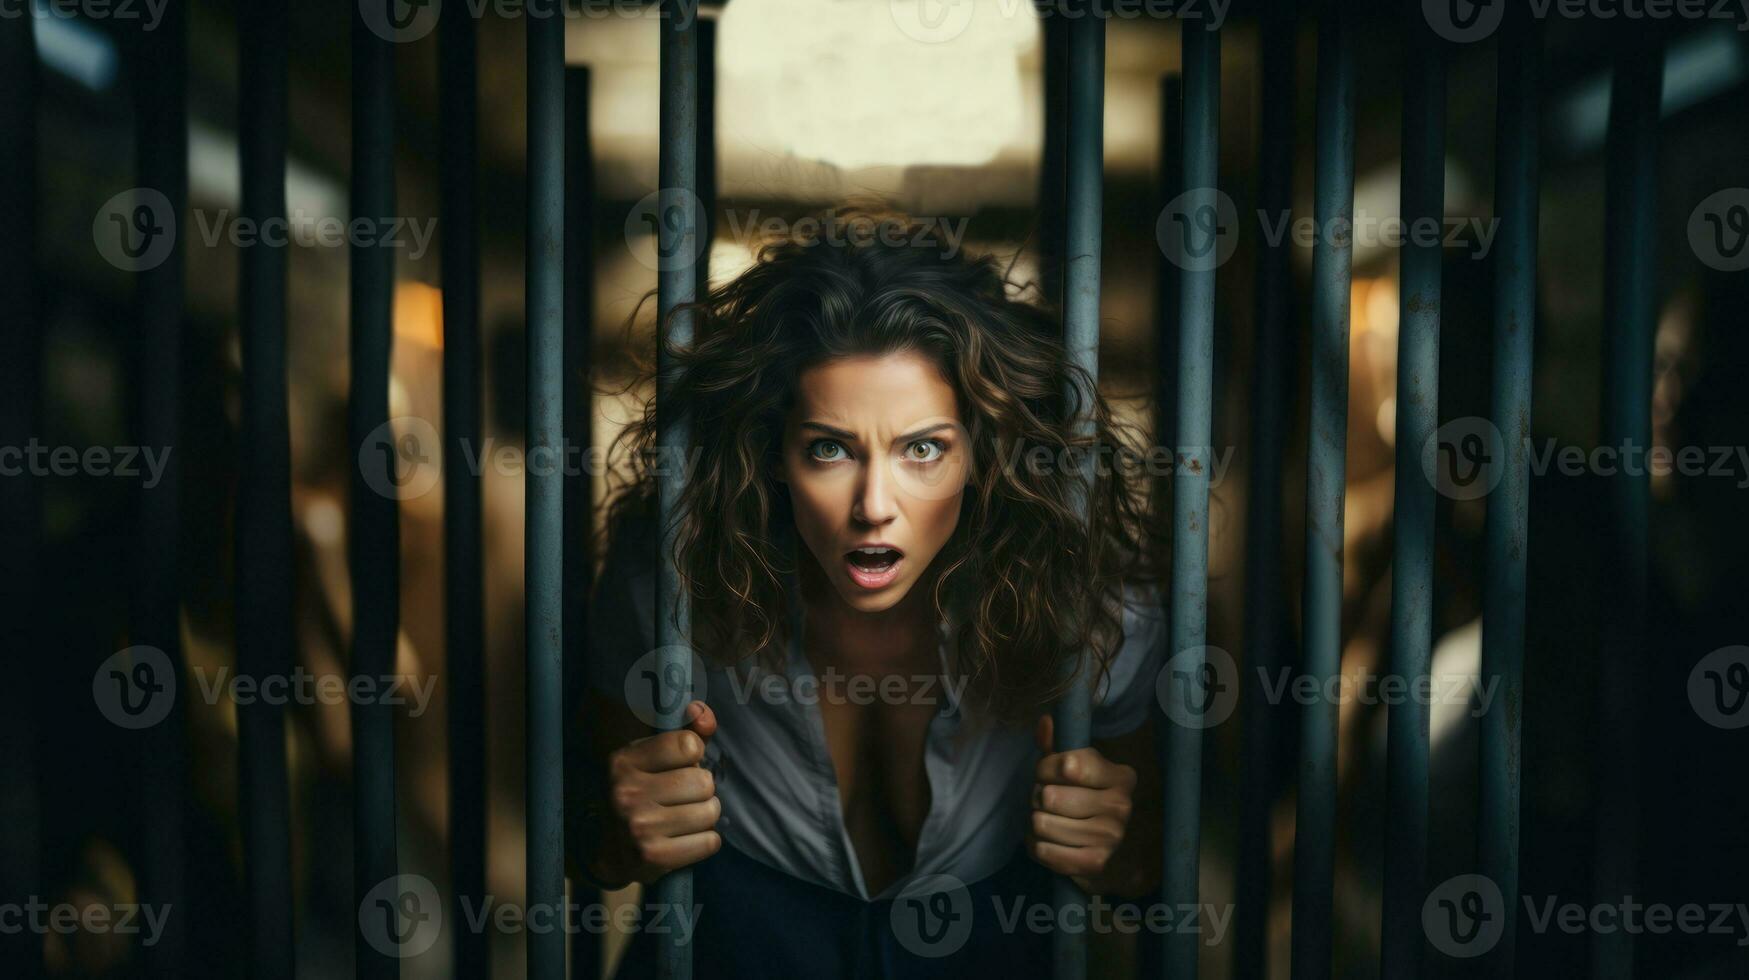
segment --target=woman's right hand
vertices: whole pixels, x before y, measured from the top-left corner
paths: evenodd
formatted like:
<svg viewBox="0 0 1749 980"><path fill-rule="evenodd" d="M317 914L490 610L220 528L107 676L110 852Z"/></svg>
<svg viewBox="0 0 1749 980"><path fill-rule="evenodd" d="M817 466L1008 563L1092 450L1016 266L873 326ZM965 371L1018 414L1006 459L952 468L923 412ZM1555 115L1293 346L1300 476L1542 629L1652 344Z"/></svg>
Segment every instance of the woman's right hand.
<svg viewBox="0 0 1749 980"><path fill-rule="evenodd" d="M668 872L700 862L720 850L723 840L714 828L722 811L711 772L702 767L706 740L714 735L718 726L712 709L700 700L686 706L686 727L638 739L611 753L608 759L608 798L609 816L590 872L607 881L637 881L648 885Z"/></svg>

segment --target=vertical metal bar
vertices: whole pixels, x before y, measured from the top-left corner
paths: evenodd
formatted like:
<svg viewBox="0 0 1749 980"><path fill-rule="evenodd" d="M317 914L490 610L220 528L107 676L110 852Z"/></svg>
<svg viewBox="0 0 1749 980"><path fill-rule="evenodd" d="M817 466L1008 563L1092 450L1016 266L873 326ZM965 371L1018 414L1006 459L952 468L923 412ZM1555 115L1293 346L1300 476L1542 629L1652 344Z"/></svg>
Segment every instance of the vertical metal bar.
<svg viewBox="0 0 1749 980"><path fill-rule="evenodd" d="M556 9L527 12L528 157L527 284L528 403L525 549L527 621L527 874L529 907L555 916L565 900L563 761L563 547L564 531L562 454L564 389L563 363L564 123L564 21ZM534 980L560 980L565 971L566 937L562 929L530 930L527 939L527 975Z"/></svg>
<svg viewBox="0 0 1749 980"><path fill-rule="evenodd" d="M449 755L450 861L456 921L461 922L467 908L481 908L486 893L486 775L483 649L482 489L479 475L467 465L481 441L480 270L477 195L477 59L476 20L466 15L439 19L439 130L444 152L439 162L442 224L443 386L446 653ZM455 929L454 974L463 977L490 978L489 933L485 930Z"/></svg>
<svg viewBox="0 0 1749 980"><path fill-rule="evenodd" d="M0 329L0 445L22 446L40 432L41 325L37 293L37 125L38 65L33 16L0 18L0 174L0 276L0 308L8 311L6 326ZM40 826L34 698L37 657L18 657L19 677L0 687L0 901L19 907L43 892L39 863ZM40 523L40 487L32 475L0 476L0 527L7 545L0 549L0 640L8 651L37 651ZM32 980L43 975L43 938L30 930L0 930L0 958L21 978Z"/></svg>
<svg viewBox="0 0 1749 980"><path fill-rule="evenodd" d="M1241 794L1234 971L1241 980L1262 980L1267 969L1268 920L1272 873L1272 811L1275 800L1279 707L1270 703L1262 679L1283 665L1286 612L1283 570L1283 469L1289 408L1292 398L1291 243L1285 240L1259 243L1251 430L1252 460L1246 507L1245 572L1246 671L1242 694ZM1294 138L1295 10L1287 0L1272 0L1265 9L1261 29L1261 108L1259 208L1273 221L1291 212Z"/></svg>
<svg viewBox="0 0 1749 980"><path fill-rule="evenodd" d="M698 116L697 191L700 204L700 220L698 234L702 243L695 268L697 278L696 297L703 298L708 294L711 250L716 225L718 166L716 139L716 78L717 24L715 20L700 17L697 21L698 39Z"/></svg>
<svg viewBox="0 0 1749 980"><path fill-rule="evenodd" d="M258 240L241 249L241 452L235 535L236 638L238 673L262 684L287 682L292 661L290 452L286 360L287 271L285 245ZM283 707L266 698L238 704L240 777L239 786L250 922L250 976L259 980L289 980L294 974L289 802ZM285 184L288 104L287 17L286 0L259 0L239 8L240 50L239 136L241 173L241 217L257 227L286 220Z"/></svg>
<svg viewBox="0 0 1749 980"><path fill-rule="evenodd" d="M1438 427L1439 353L1442 301L1442 248L1413 236L1401 246L1401 300L1397 384L1396 448L1390 672L1413 691L1429 673L1433 624L1433 556L1436 491L1423 474L1420 455ZM1425 942L1420 910L1425 896L1429 814L1430 714L1426 702L1410 697L1388 707L1386 843L1384 863L1381 974L1386 978L1419 978ZM1407 225L1443 220L1444 198L1446 83L1443 49L1418 6L1405 7L1404 23L1408 41L1404 80L1402 218Z"/></svg>
<svg viewBox="0 0 1749 980"><path fill-rule="evenodd" d="M1178 376L1178 321L1181 313L1179 267L1163 247L1157 253L1155 283L1156 294L1155 325L1157 390L1155 404L1155 439L1163 445L1177 435L1176 383ZM1158 213L1171 205L1185 189L1182 146L1183 128L1183 80L1181 74L1168 74L1160 79L1160 113L1159 168L1157 189ZM1163 480L1162 493L1170 494L1171 480Z"/></svg>
<svg viewBox="0 0 1749 980"><path fill-rule="evenodd" d="M189 907L184 892L188 756L185 717L181 700L172 698L168 716L140 734L135 770L143 834L138 856L144 900L171 910L158 941L140 947L151 976L181 978L188 916L175 911ZM136 103L136 165L138 186L162 192L177 223L184 221L188 183L186 93L187 36L185 3L171 0L154 30L141 30L135 39L132 79ZM135 361L136 437L140 446L168 449L178 444L182 326L184 311L184 251L179 237L172 236L164 262L139 272L136 282L139 320ZM170 451L161 477L152 487L140 487L131 643L161 649L171 666L170 690L185 690L181 667L178 565L180 463L178 453Z"/></svg>
<svg viewBox="0 0 1749 980"><path fill-rule="evenodd" d="M659 330L658 334L659 506L662 514L657 556L656 634L660 651L657 666L662 684L657 728L670 731L682 727L687 699L670 695L691 689L691 608L674 559L681 500L687 475L683 462L690 441L689 420L666 407L663 396L673 381L668 348L683 349L693 342L694 315L685 305L694 302L698 280L689 258L695 256L700 224L697 165L699 104L697 20L682 0L663 2L660 21L659 184L659 255L678 258L661 266L658 275ZM672 929L657 946L657 972L661 980L690 980L693 966L690 936ZM684 868L659 879L655 885L656 902L666 910L688 911L693 905L692 874Z"/></svg>
<svg viewBox="0 0 1749 980"><path fill-rule="evenodd" d="M1064 396L1082 412L1076 423L1079 436L1093 435L1091 400L1098 377L1099 327L1102 249L1104 65L1104 19L1082 16L1067 27L1067 84L1063 334L1069 360L1086 374L1072 381ZM1054 748L1060 752L1088 746L1091 738L1091 663L1072 666L1075 683L1053 709ZM1053 972L1057 980L1077 980L1086 976L1086 930L1057 929L1053 936ZM1053 886L1059 922L1065 922L1063 909L1086 905L1088 898L1069 877L1059 876ZM1075 491L1075 505L1085 521L1091 492L1091 454Z"/></svg>
<svg viewBox="0 0 1749 980"><path fill-rule="evenodd" d="M1207 634L1209 491L1212 460L1214 322L1217 263L1187 263L1181 274L1179 323L1177 424L1173 486L1173 540L1171 569L1169 701L1183 704L1189 681L1202 675ZM1196 216L1219 214L1220 31L1187 21L1181 24L1184 80L1183 141L1185 213ZM1162 901L1170 908L1198 907L1200 855L1202 746L1201 727L1172 723L1166 727L1164 851ZM1168 977L1197 976L1200 936L1190 930L1168 930L1162 934L1163 972Z"/></svg>
<svg viewBox="0 0 1749 980"><path fill-rule="evenodd" d="M1602 411L1602 445L1650 448L1654 347L1657 313L1656 248L1658 132L1663 75L1662 41L1636 37L1630 48L1617 55L1611 100L1608 163L1605 299L1607 320ZM1601 795L1594 849L1594 903L1617 903L1636 892L1638 859L1641 656L1647 648L1647 602L1649 563L1650 482L1645 468L1631 474L1624 468L1608 478L1605 594L1599 677L1600 700L1598 750ZM1626 929L1592 931L1592 977L1627 978L1634 974L1634 936Z"/></svg>
<svg viewBox="0 0 1749 980"><path fill-rule="evenodd" d="M1324 691L1340 671L1345 474L1354 174L1355 98L1350 12L1344 0L1325 3L1319 29L1315 195L1316 242L1314 251L1309 449L1303 671ZM1298 980L1330 977L1332 968L1332 912L1336 842L1338 706L1333 699L1315 699L1301 708L1301 742L1296 821L1292 935L1292 974Z"/></svg>
<svg viewBox="0 0 1749 980"><path fill-rule="evenodd" d="M358 464L351 473L349 555L353 602L352 675L378 682L394 674L399 614L399 537L397 500L378 489L397 485L397 443L388 433L395 253L390 246L395 199L394 172L393 43L372 30L361 5L354 8L352 39L352 223L373 229L351 243L349 442ZM388 702L358 699L351 706L354 766L354 898L362 906L374 888L397 874L394 712ZM398 976L398 960L354 932L355 971L360 980ZM366 479L367 468L381 466L380 480ZM383 5L385 15L394 0L365 0Z"/></svg>
<svg viewBox="0 0 1749 980"><path fill-rule="evenodd" d="M570 693L581 689L589 650L588 604L593 570L592 470L588 467L592 442L593 396L591 369L593 306L593 164L589 130L590 69L585 66L566 67L565 121L564 334L564 400L563 443L566 448L564 486L564 525L567 529L563 560L565 670L568 712L584 711L584 700ZM591 980L600 973L601 932L583 927L573 934L571 957L573 980ZM592 783L593 775L585 773L590 757L579 737L585 728L574 715L566 726L568 765L573 775L573 793ZM601 890L577 881L578 902L595 903L601 901ZM568 802L568 819L574 823L581 810L572 811ZM579 842L574 840L567 847L575 852ZM583 464L573 469L573 457Z"/></svg>
<svg viewBox="0 0 1749 980"><path fill-rule="evenodd" d="M1487 499L1481 677L1499 685L1499 696L1480 722L1479 871L1501 889L1504 933L1486 958L1489 976L1512 976L1514 969L1519 860L1522 689L1529 492L1528 441L1530 436L1533 341L1536 312L1540 104L1540 24L1528 8L1509 7L1500 33L1496 197L1499 245L1496 253L1491 408L1492 422L1501 435L1499 481Z"/></svg>
<svg viewBox="0 0 1749 980"><path fill-rule="evenodd" d="M1037 277L1044 302L1055 309L1063 302L1063 275L1065 258L1061 250L1065 233L1065 169L1067 134L1067 19L1055 15L1056 8L1043 0L1035 0L1035 6L1047 12L1041 16L1043 59L1041 77L1043 113L1043 130L1039 186L1036 210L1039 216L1036 230L1039 267Z"/></svg>

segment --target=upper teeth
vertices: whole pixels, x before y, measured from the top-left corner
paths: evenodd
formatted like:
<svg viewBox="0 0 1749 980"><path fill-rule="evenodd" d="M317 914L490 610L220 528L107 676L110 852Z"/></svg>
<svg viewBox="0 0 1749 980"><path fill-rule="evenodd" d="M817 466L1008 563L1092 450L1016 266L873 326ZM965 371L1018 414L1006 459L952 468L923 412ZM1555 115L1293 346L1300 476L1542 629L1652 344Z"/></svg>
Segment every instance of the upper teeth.
<svg viewBox="0 0 1749 980"><path fill-rule="evenodd" d="M855 550L861 553L872 555L877 555L890 553L892 549L871 547L861 547Z"/></svg>

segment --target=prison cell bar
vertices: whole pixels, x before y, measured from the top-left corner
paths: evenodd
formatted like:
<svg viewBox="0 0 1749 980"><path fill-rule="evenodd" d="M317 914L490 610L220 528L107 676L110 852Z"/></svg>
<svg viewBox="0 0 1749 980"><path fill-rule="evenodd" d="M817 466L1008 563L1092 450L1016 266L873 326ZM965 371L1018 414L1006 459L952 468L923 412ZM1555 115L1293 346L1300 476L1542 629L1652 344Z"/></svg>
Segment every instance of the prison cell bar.
<svg viewBox="0 0 1749 980"><path fill-rule="evenodd" d="M162 192L177 223L183 220L188 194L186 87L187 39L186 4L170 0L155 30L140 29L133 39L132 72L136 111L136 177L138 186ZM187 805L188 757L184 707L180 698L171 698L169 715L138 735L134 772L142 833L138 852L141 893L148 901L169 909L186 909L184 819ZM139 320L135 350L134 400L137 444L149 447L175 447L178 437L185 252L179 237L172 235L164 261L136 274L136 302ZM137 491L135 583L131 591L130 644L152 646L166 654L172 676L162 680L171 691L186 690L180 639L178 568L180 464L171 452L157 485ZM181 978L188 917L171 912L157 941L137 946L150 977Z"/></svg>
<svg viewBox="0 0 1749 980"><path fill-rule="evenodd" d="M1429 673L1433 625L1433 555L1436 488L1423 474L1421 455L1438 428L1439 350L1442 310L1442 250L1439 244L1408 240L1400 248L1401 277L1396 399L1390 674L1413 691ZM1427 703L1410 697L1387 707L1386 830L1382 903L1381 974L1386 980L1420 977L1424 940L1420 911L1425 894L1429 811L1430 715ZM1404 6L1406 49L1403 114L1401 216L1407 226L1444 219L1446 80L1443 49L1418 5Z"/></svg>
<svg viewBox="0 0 1749 980"><path fill-rule="evenodd" d="M241 385L242 409L235 542L236 637L238 673L267 685L274 676L285 682L292 662L290 450L286 371L287 249L258 240L240 249ZM289 802L283 706L261 699L237 706L240 772L239 789L250 921L250 976L262 980L288 979L294 975ZM257 227L285 219L288 81L286 0L262 0L239 7L241 217Z"/></svg>
<svg viewBox="0 0 1749 980"><path fill-rule="evenodd" d="M1269 702L1263 678L1285 663L1284 648L1287 639L1282 547L1283 535L1282 487L1288 411L1293 399L1293 320L1291 316L1291 244L1285 240L1259 242L1251 424L1252 463L1246 502L1245 547L1246 672L1241 687L1241 770L1234 973L1241 980L1262 980L1268 965L1268 916L1272 874L1272 811L1275 795L1279 708ZM1295 9L1290 0L1273 0L1264 8L1261 29L1261 103L1258 208L1273 219L1291 212L1294 137Z"/></svg>
<svg viewBox="0 0 1749 980"><path fill-rule="evenodd" d="M682 727L691 688L691 608L673 559L686 472L684 461L690 438L688 420L664 407L674 367L666 345L684 349L693 339L693 313L684 307L695 299L698 281L688 257L696 256L699 217L697 213L698 61L696 17L686 15L676 0L661 5L660 40L658 255L664 258L658 273L658 499L662 522L658 536L656 618L658 695L656 728L666 731ZM657 971L662 980L691 980L691 938L679 930L670 930L657 946ZM657 880L654 891L660 908L685 911L692 907L692 875L683 868Z"/></svg>
<svg viewBox="0 0 1749 980"><path fill-rule="evenodd" d="M1531 381L1536 303L1540 105L1540 24L1529 8L1509 7L1500 30L1496 155L1495 210L1500 227L1496 255L1490 415L1500 437L1497 484L1487 498L1484 539L1485 564L1481 677L1498 684L1499 696L1480 721L1479 870L1501 890L1504 932L1487 957L1485 968L1490 976L1507 977L1513 975L1518 901L1522 701L1529 487L1528 449L1531 415Z"/></svg>
<svg viewBox="0 0 1749 980"><path fill-rule="evenodd" d="M716 120L715 103L717 76L717 20L697 16L698 82L697 110L696 191L699 202L698 225L695 233L703 245L694 264L696 276L695 296L701 299L708 295L711 251L710 244L715 240L717 196L718 157L716 147Z"/></svg>
<svg viewBox="0 0 1749 980"><path fill-rule="evenodd" d="M1089 439L1095 432L1091 404L1098 377L1103 187L1104 19L1082 16L1067 27L1066 73L1063 306L1063 338L1069 362L1085 374L1070 377L1063 397L1080 412L1074 422L1076 436ZM1053 708L1054 751L1063 752L1088 747L1091 737L1092 663L1070 663L1071 686ZM1087 972L1085 928L1058 928L1052 935L1053 975L1059 980L1081 980ZM1058 923L1066 922L1066 909L1087 906L1087 894L1067 876L1057 876L1052 889ZM1080 479L1073 484L1072 506L1085 522L1091 497L1093 455L1087 454Z"/></svg>
<svg viewBox="0 0 1749 980"><path fill-rule="evenodd" d="M1065 120L1067 109L1067 20L1041 12L1041 100L1042 132L1036 210L1038 216L1036 233L1040 295L1049 308L1058 309L1062 303L1064 212L1064 172L1067 132ZM1035 9L1054 11L1047 0L1034 0Z"/></svg>
<svg viewBox="0 0 1749 980"><path fill-rule="evenodd" d="M562 455L564 388L563 364L564 82L565 22L555 11L527 17L528 197L526 257L527 384L527 451L525 547L526 587L527 776L527 907L555 914L565 900L563 725L563 548L564 532ZM530 930L527 939L527 976L534 980L561 980L565 973L566 935L563 929Z"/></svg>
<svg viewBox="0 0 1749 980"><path fill-rule="evenodd" d="M1658 131L1663 75L1661 43L1618 55L1614 70L1607 144L1605 321L1602 445L1650 447L1654 344L1657 311L1655 273ZM1623 470L1607 477L1605 558L1602 645L1599 658L1600 722L1599 735L1600 793L1594 849L1594 901L1599 907L1635 893L1638 852L1640 656L1646 648L1650 505L1650 475L1643 469L1635 474ZM1623 979L1633 975L1634 935L1625 929L1592 931L1592 976Z"/></svg>
<svg viewBox="0 0 1749 980"><path fill-rule="evenodd" d="M1156 442L1163 444L1177 435L1177 413L1175 385L1178 374L1179 267L1165 248L1156 249L1155 298L1155 362L1157 386L1154 417ZM1183 177L1183 79L1181 73L1169 73L1160 78L1160 127L1158 147L1160 161L1156 184L1157 203L1156 215L1171 206L1185 188ZM1160 506L1170 497L1172 480L1159 480Z"/></svg>
<svg viewBox="0 0 1749 980"><path fill-rule="evenodd" d="M469 908L481 908L486 892L486 799L483 644L482 486L467 462L481 438L480 271L477 195L477 47L475 18L451 15L439 21L439 132L444 151L439 158L443 359L442 372L446 694L448 701L450 867L455 921L462 921ZM454 929L454 976L486 978L490 976L489 936L485 930Z"/></svg>
<svg viewBox="0 0 1749 980"><path fill-rule="evenodd" d="M376 680L395 674L399 614L399 547L398 504L386 489L398 485L399 443L388 431L395 253L388 233L395 208L394 164L393 45L369 26L362 3L355 6L352 21L352 114L351 221L374 231L350 244L350 372L348 406L349 445L358 462L350 471L349 567L353 598L352 677ZM361 908L374 888L397 873L394 711L389 703L356 698L351 707L354 784L354 898ZM355 971L359 980L380 980L398 975L398 959L364 939L361 915L354 936ZM392 0L369 0L391 15ZM380 483L365 478L379 466Z"/></svg>
<svg viewBox="0 0 1749 980"><path fill-rule="evenodd" d="M8 230L0 239L0 307L12 314L5 329L0 329L0 445L23 446L40 430L41 325L35 279L37 264L37 121L38 67L34 17L0 17L0 150L0 226ZM40 657L17 657L17 676L0 687L0 901L19 907L43 891L40 875L36 720L32 700ZM11 651L36 650L41 490L37 479L14 476L0 479L0 528L8 545L0 551L0 638ZM0 959L28 980L44 975L43 941L30 930L0 930Z"/></svg>
<svg viewBox="0 0 1749 980"><path fill-rule="evenodd" d="M1168 698L1172 704L1185 704L1193 683L1202 683L1206 653L1210 465L1212 458L1213 362L1217 227L1199 227L1198 220L1207 215L1218 221L1220 85L1220 31L1186 21L1182 25L1184 214L1191 220L1184 233L1208 236L1189 255L1207 254L1209 261L1187 261L1179 279L1178 370L1172 536ZM1162 899L1167 908L1197 907L1201 812L1202 731L1193 724L1167 724L1163 768L1165 800ZM1161 935L1162 969L1166 977L1197 976L1200 936L1189 930L1166 930Z"/></svg>
<svg viewBox="0 0 1749 980"><path fill-rule="evenodd" d="M585 66L567 66L565 73L564 372L563 445L589 461L592 436L591 336L594 268L591 228L593 171L589 135L590 69ZM564 616L563 633L566 710L580 710L570 695L581 683L589 645L588 603L592 577L592 475L587 465L574 472L567 466L564 482L564 525L566 529L563 563ZM565 724L567 763L573 777L568 783L566 818L568 834L582 814L581 804L574 808L570 800L593 782L593 770L576 717ZM601 935L595 929L579 928L572 935L571 980L593 980L600 971ZM576 882L579 903L592 904L601 901L602 892L585 882ZM567 845L568 853L578 846L575 840Z"/></svg>
<svg viewBox="0 0 1749 980"><path fill-rule="evenodd" d="M1317 234L1314 250L1307 493L1306 568L1303 605L1304 645L1302 671L1324 691L1340 672L1345 471L1354 178L1355 96L1350 11L1344 0L1326 2L1319 27L1314 218ZM1298 980L1330 977L1332 968L1332 912L1336 842L1338 707L1334 699L1314 699L1301 707L1301 735L1295 840L1292 922L1292 975Z"/></svg>

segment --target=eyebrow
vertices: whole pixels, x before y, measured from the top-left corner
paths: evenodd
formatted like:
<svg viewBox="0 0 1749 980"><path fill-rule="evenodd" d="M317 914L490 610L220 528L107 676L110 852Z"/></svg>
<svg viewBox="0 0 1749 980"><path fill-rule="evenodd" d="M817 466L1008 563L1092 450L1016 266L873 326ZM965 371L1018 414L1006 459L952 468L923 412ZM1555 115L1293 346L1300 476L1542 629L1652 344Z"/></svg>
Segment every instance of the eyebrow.
<svg viewBox="0 0 1749 980"><path fill-rule="evenodd" d="M809 420L800 423L798 427L814 429L848 442L860 442L859 437L848 431L816 421ZM912 441L942 430L952 428L952 424L944 422L900 435L893 440L893 444Z"/></svg>

